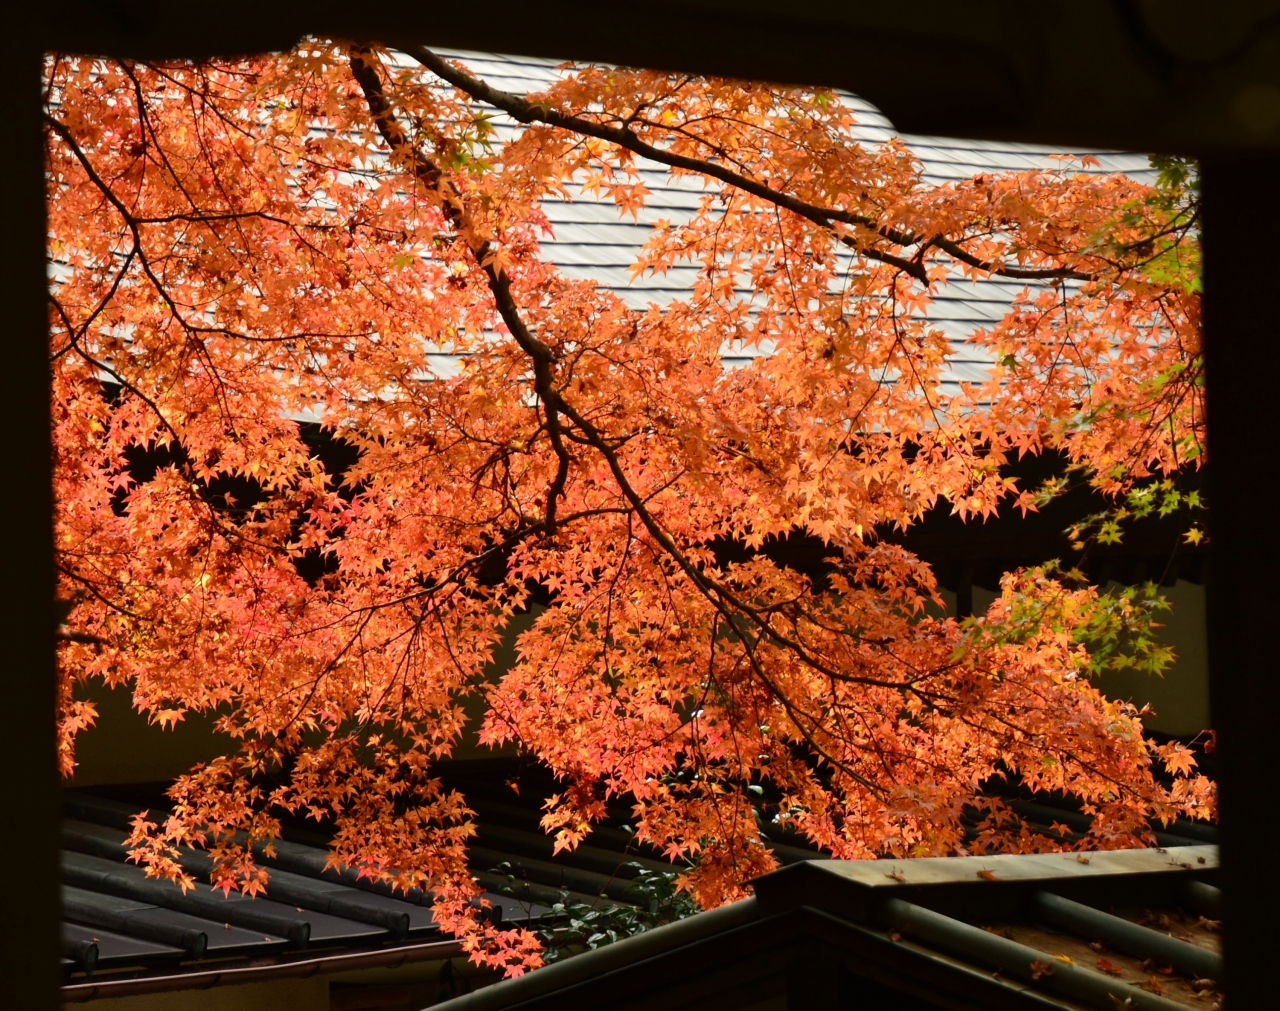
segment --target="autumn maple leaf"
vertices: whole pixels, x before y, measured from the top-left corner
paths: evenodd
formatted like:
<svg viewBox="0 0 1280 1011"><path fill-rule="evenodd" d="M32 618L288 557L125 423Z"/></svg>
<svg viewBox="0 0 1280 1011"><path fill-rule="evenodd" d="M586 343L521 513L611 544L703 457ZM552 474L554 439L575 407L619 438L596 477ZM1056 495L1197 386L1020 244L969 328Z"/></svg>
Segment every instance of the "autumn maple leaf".
<svg viewBox="0 0 1280 1011"><path fill-rule="evenodd" d="M936 573L893 539L938 506L972 520L1041 506L1008 472L1023 454L1056 454L1115 506L1076 537L1118 537L1134 514L1173 507L1173 477L1204 460L1199 310L1196 215L1188 197L1073 161L934 184L902 140L868 141L849 102L834 92L590 65L550 69L541 93L513 96L439 54L307 40L286 53L185 64L51 55L45 67L58 592L75 603L75 634L59 640L60 758L66 774L97 713L74 694L86 682L118 686L161 728L206 713L231 745L172 784L170 816L135 823L130 845L149 873L192 884L176 856L183 845L208 848L219 887L271 893L260 859L287 815L312 817L332 831L331 861L389 886L431 891L437 920L473 958L512 975L540 963L533 934L495 929L479 912L465 854L474 814L433 772L466 735L519 750L558 780L542 821L557 850L578 846L624 797L638 842L681 862L679 883L707 907L734 897L777 863L761 832L771 819L844 859L1080 846L1075 832L1042 832L986 787L1006 780L1080 801L1091 848L1142 844L1152 818L1211 817L1215 794L1185 747L1149 743L1139 711L1103 695L1092 674L1168 661L1150 635L1158 592L1101 592L1073 570L1047 565L1007 573L989 610L964 621L944 616ZM629 275L688 285L659 305L555 261L550 206L628 214ZM967 341L994 368L960 383L934 301L947 284L996 278L1021 292ZM652 214L662 171L684 210ZM776 549L820 544L815 565Z"/></svg>

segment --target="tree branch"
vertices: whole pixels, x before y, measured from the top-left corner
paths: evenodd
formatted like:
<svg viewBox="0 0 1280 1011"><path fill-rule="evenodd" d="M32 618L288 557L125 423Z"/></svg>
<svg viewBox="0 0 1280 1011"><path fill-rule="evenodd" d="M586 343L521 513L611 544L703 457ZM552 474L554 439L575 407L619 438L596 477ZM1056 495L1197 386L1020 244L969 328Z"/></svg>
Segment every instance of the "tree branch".
<svg viewBox="0 0 1280 1011"><path fill-rule="evenodd" d="M548 490L546 512L546 534L554 536L556 504L563 493L571 461L564 439L557 403L559 399L554 387L554 353L550 347L535 337L525 325L511 291L511 282L504 269L495 265L491 244L474 236L463 200L435 163L418 149L405 134L385 93L376 54L368 47L351 45L349 49L352 73L364 94L371 113L383 139L418 181L439 194L443 213L466 244L486 278L500 316L519 345L533 359L535 376L534 388L544 407L548 437L558 461L557 472Z"/></svg>
<svg viewBox="0 0 1280 1011"><path fill-rule="evenodd" d="M489 241L475 239L463 198L446 179L437 164L408 139L385 92L376 55L370 48L352 45L349 49L353 76L362 89L378 130L393 154L417 180L440 195L442 212L472 253L485 276L500 315L518 345L532 358L535 371L535 390L546 408L549 438L555 423L556 435L551 442L562 462L558 474L566 468L564 444L558 441L560 415L570 419L589 444L603 455L619 490L655 541L729 625L734 625L734 611L751 621L763 638L788 651L813 670L842 681L898 690L911 688L911 684L854 676L829 668L796 641L780 633L758 608L752 607L727 588L698 569L652 515L644 498L634 489L606 436L560 394L553 381L554 351L529 330L512 295L510 280L502 268L495 266ZM870 789L876 788L852 768L827 751L815 738L812 729L820 727L820 719L799 710L766 672L746 637L740 637L753 673L785 709L799 733L818 754Z"/></svg>
<svg viewBox="0 0 1280 1011"><path fill-rule="evenodd" d="M845 233L837 233L841 241L863 256L898 268L923 284L929 283L922 256L931 246L942 250L960 262L998 276L1027 280L1046 279L1094 280L1096 275L1065 268L1023 269L985 261L966 251L958 243L939 234L928 239L879 224L870 217L845 210L808 203L722 165L672 152L643 141L630 128L631 120L620 128L530 102L521 96L500 90L444 59L425 46L409 46L404 51L428 69L474 99L500 109L521 123L541 123L610 142L660 164L709 176L829 229L836 222L866 229L899 246L922 246L917 256L909 259L870 246Z"/></svg>

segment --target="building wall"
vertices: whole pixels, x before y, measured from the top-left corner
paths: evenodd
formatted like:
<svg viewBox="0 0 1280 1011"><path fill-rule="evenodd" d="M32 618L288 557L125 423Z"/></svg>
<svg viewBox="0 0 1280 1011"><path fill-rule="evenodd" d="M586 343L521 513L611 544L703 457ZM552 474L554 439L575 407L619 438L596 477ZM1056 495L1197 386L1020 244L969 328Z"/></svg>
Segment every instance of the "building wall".
<svg viewBox="0 0 1280 1011"><path fill-rule="evenodd" d="M1108 697L1129 701L1140 707L1149 704L1154 714L1144 720L1148 729L1179 737L1191 737L1210 727L1207 636L1204 586L1180 580L1174 586L1161 587L1161 594L1171 603L1171 610L1163 613L1157 639L1174 650L1175 661L1162 675L1150 675L1129 670L1109 672L1096 679L1095 683ZM996 591L975 585L972 591L974 613L983 613L997 595ZM1106 589L1117 589L1119 584L1111 583Z"/></svg>
<svg viewBox="0 0 1280 1011"><path fill-rule="evenodd" d="M200 763L235 750L235 742L227 735L214 733L214 717L192 713L167 730L149 723L146 717L133 708L131 692L124 688L110 689L99 683L77 690L76 697L94 701L99 713L97 724L76 737L76 771L70 785L79 787L99 785L168 782ZM475 694L463 702L469 721L469 731L455 748L454 759L490 758L517 754L513 745L497 751L480 745L475 734L485 709L483 698ZM489 670L492 679L516 662L515 637L530 625L542 608L535 604L527 614L515 616Z"/></svg>
<svg viewBox="0 0 1280 1011"><path fill-rule="evenodd" d="M234 747L231 738L213 733L213 718L192 713L170 730L161 730L132 708L130 693L124 689L111 690L98 686L85 695L97 704L100 715L98 725L81 734L77 743L77 770L72 784L78 786L166 781ZM1176 660L1162 677L1126 671L1105 674L1096 682L1111 697L1150 705L1154 714L1145 721L1149 729L1176 736L1192 736L1209 727L1208 670L1204 587L1183 580L1161 590L1173 606L1164 616L1160 638L1174 649ZM465 703L473 730L456 748L455 758L477 758L516 753L511 748L497 753L479 745L473 732L483 714L483 699L474 696ZM492 664L493 677L515 661L514 637L534 620L532 614L518 617ZM995 597L996 591L975 585L972 591L974 612L983 613ZM954 610L954 593L941 591L949 608Z"/></svg>
<svg viewBox="0 0 1280 1011"><path fill-rule="evenodd" d="M1171 604L1171 610L1163 613L1156 638L1173 649L1175 660L1161 677L1130 671L1108 672L1094 681L1109 697L1130 701L1139 707L1150 705L1153 714L1144 720L1148 729L1178 737L1192 737L1210 727L1207 634L1205 611L1205 586L1180 580L1174 586L1161 587L1161 593ZM975 585L972 589L972 605L975 614L983 614L998 594L996 590ZM955 613L956 595L952 590L942 589L938 592L946 605L946 613ZM942 616L943 610L931 605L925 610L935 616ZM1119 584L1111 583L1106 589L1117 589Z"/></svg>
<svg viewBox="0 0 1280 1011"><path fill-rule="evenodd" d="M78 735L76 741L76 773L70 785L79 786L170 781L198 763L207 761L234 748L232 738L214 733L212 717L193 713L167 731L148 723L145 716L133 709L131 692L125 688L110 689L97 683L87 691L77 691L77 697L89 699L97 706L99 716L96 725Z"/></svg>
<svg viewBox="0 0 1280 1011"><path fill-rule="evenodd" d="M232 986L220 986L202 990L189 990L101 999L64 1005L65 1011L80 1009L87 1011L330 1011L328 979L323 977L305 979L286 979Z"/></svg>
<svg viewBox="0 0 1280 1011"><path fill-rule="evenodd" d="M1163 615L1159 639L1173 649L1176 659L1162 677L1128 671L1108 672L1096 682L1111 697L1129 700L1139 706L1149 704L1155 715L1144 721L1149 729L1181 737L1192 736L1210 727L1208 654L1204 586L1180 580L1174 585L1160 590L1173 607Z"/></svg>

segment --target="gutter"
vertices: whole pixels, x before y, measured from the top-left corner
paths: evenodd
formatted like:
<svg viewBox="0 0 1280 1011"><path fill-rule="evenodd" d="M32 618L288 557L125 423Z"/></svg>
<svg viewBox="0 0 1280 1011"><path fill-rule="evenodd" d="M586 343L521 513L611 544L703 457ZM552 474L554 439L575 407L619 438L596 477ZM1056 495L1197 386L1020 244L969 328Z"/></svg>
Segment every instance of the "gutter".
<svg viewBox="0 0 1280 1011"><path fill-rule="evenodd" d="M405 964L454 958L462 954L461 942L449 940L364 952L270 964L181 974L74 984L61 987L60 996L62 1003L76 1003L99 999L247 984L286 978L300 978L379 967L393 968Z"/></svg>

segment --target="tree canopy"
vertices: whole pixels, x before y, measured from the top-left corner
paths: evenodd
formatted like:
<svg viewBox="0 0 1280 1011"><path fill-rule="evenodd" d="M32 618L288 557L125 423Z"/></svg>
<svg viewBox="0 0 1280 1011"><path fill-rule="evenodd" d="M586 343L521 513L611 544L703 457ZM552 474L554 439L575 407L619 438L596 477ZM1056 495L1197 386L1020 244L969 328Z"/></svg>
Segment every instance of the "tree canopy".
<svg viewBox="0 0 1280 1011"><path fill-rule="evenodd" d="M1035 506L1055 488L1020 488L1005 466L1025 453L1062 452L1078 478L1131 505L1174 494L1170 478L1204 459L1196 189L1185 164L1168 160L1155 186L1064 159L1053 167L931 185L905 143L859 144L852 108L836 92L597 66L571 66L542 94L509 95L438 54L312 40L285 54L194 64L51 57L46 68L58 571L69 614L60 649L63 773L74 769L74 739L97 715L74 691L90 679L131 688L137 705L161 726L209 711L238 748L177 780L169 818L137 823L135 855L153 872L186 881L177 846L209 846L223 888L270 888L259 854L290 814L333 824L332 859L394 884L431 890L439 917L481 959L515 972L538 962L536 938L475 918L463 847L474 829L466 801L432 774L461 739L468 697L483 697L482 742L516 745L557 777L542 824L566 848L586 838L612 796L632 797L638 837L689 866L681 881L704 907L742 894L746 880L774 866L757 819L785 824L840 858L1053 849L1076 844L1026 824L990 787L1001 780L1076 797L1093 819L1087 846L1141 845L1153 820L1213 815L1213 790L1184 746L1153 744L1133 706L1105 698L1090 678L1110 666L1160 667L1168 655L1152 639L1153 587L1106 594L1053 564L1009 574L989 611L970 620L938 616L934 573L892 539L941 502L966 519ZM626 215L645 207L644 163L701 186L695 213L654 225L632 268L636 276L694 264L697 282L671 303L633 309L606 287L565 277L540 254L549 199L608 198ZM948 282L994 276L1027 283L1005 317L971 337L994 361L986 382L946 385L951 346L928 312ZM537 598L545 606L518 639L518 661L494 680L485 673L504 629ZM773 561L766 546L795 535L819 539L827 556L819 573ZM326 466L313 432L351 448L349 466ZM723 366L725 347L766 349L743 369ZM435 351L459 356L456 373L433 370Z"/></svg>

